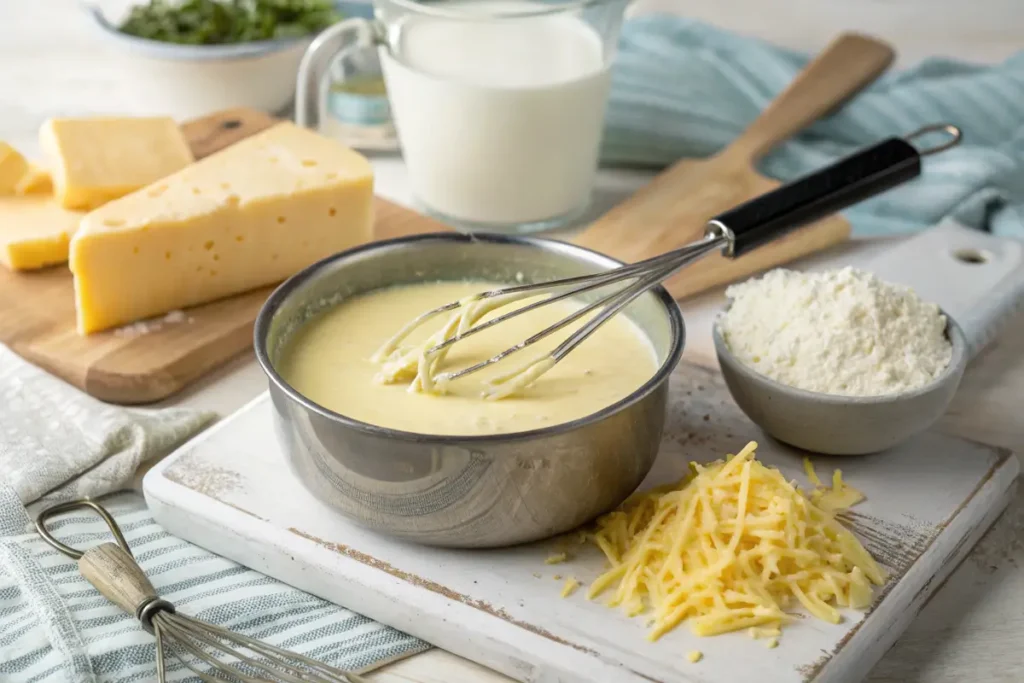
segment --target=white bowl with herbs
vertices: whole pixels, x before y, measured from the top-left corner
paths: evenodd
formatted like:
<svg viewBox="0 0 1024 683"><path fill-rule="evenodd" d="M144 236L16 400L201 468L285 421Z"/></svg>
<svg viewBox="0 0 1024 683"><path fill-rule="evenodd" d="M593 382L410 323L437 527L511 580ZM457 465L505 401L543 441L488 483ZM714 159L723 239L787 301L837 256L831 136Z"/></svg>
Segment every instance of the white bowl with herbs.
<svg viewBox="0 0 1024 683"><path fill-rule="evenodd" d="M82 3L94 24L112 44L125 51L123 76L146 108L184 118L199 116L226 108L244 106L271 113L282 113L289 107L294 95L297 68L304 52L317 33L341 18L332 0L147 0L141 3L122 0L98 0Z"/></svg>

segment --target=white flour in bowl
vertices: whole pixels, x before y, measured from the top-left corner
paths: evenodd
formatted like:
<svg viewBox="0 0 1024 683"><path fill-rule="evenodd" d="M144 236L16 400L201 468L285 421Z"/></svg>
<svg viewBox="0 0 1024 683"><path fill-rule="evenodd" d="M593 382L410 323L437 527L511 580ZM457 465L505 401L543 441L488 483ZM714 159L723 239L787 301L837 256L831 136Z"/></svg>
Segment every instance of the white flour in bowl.
<svg viewBox="0 0 1024 683"><path fill-rule="evenodd" d="M732 304L717 322L727 346L740 361L760 373L788 386L822 393L855 396L876 396L913 390L931 382L949 365L953 348L945 333L946 319L936 304L924 302L911 289L883 282L871 273L848 267L840 270L804 273L778 268L761 277L731 286L725 291Z"/></svg>

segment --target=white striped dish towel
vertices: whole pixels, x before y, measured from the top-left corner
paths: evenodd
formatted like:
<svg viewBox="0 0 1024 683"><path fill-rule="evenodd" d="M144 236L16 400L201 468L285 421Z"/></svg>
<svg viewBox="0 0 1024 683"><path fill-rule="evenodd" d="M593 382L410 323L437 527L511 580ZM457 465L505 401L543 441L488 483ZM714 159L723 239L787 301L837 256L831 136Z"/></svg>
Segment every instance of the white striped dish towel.
<svg viewBox="0 0 1024 683"><path fill-rule="evenodd" d="M67 681L77 683L124 683L156 680L155 644L134 618L110 603L79 575L76 563L50 547L36 534L28 509L83 496L96 496L127 487L140 463L163 455L211 422L213 415L184 410L138 411L113 407L100 403L25 362L0 345L0 661L0 682ZM102 500L119 523L139 563L159 593L187 614L358 673L427 649L426 643L253 571L169 535L151 519L141 495L121 492ZM60 540L83 549L112 539L104 523L89 512L72 512L57 518L49 525ZM171 658L170 681L198 680Z"/></svg>

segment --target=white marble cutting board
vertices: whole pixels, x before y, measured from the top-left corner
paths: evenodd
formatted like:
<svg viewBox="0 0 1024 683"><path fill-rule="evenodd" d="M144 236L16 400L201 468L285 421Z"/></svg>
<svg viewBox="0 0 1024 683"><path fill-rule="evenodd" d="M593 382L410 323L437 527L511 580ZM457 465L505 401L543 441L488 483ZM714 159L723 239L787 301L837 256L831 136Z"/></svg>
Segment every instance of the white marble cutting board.
<svg viewBox="0 0 1024 683"><path fill-rule="evenodd" d="M589 583L603 568L597 552L582 552L566 564L545 565L544 559L562 547L557 541L493 551L436 550L393 541L358 528L310 498L290 473L273 435L270 399L264 395L154 468L145 478L144 491L155 518L173 533L251 567L415 635L520 680L541 683L742 683L850 682L862 679L1005 506L1019 466L1008 452L930 432L891 452L862 458L816 459L821 475L841 466L848 481L865 492L869 499L844 518L893 575L868 614L848 611L836 627L807 617L787 628L776 650L741 633L700 639L683 626L655 643L646 641L644 622L584 598L585 588L566 600L558 597L563 583L552 578L556 573ZM708 461L739 449L749 438L760 441L759 458L803 482L800 455L765 438L734 406L716 372L684 363L673 376L669 418L661 453L643 488L678 478L689 460ZM703 661L691 665L684 655L695 648L705 653Z"/></svg>

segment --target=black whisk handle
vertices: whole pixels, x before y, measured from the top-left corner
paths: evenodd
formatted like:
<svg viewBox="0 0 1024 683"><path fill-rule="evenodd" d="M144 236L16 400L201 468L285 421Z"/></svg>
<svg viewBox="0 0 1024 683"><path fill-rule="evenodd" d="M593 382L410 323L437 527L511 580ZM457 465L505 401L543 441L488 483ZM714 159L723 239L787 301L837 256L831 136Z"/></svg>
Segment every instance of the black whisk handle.
<svg viewBox="0 0 1024 683"><path fill-rule="evenodd" d="M726 256L736 257L773 240L797 228L842 210L865 199L872 197L914 178L921 173L921 157L949 149L959 143L962 133L955 125L937 124L925 127L902 138L890 138L845 158L827 167L796 180L718 215L709 222L709 232L727 236ZM917 148L911 143L921 137L938 134L945 136L943 142L924 148Z"/></svg>
<svg viewBox="0 0 1024 683"><path fill-rule="evenodd" d="M891 138L843 159L825 168L778 188L716 216L711 222L731 236L731 247L725 255L737 257L792 230L842 210L858 202L883 192L919 175L921 168L921 156L915 148L903 139Z"/></svg>

